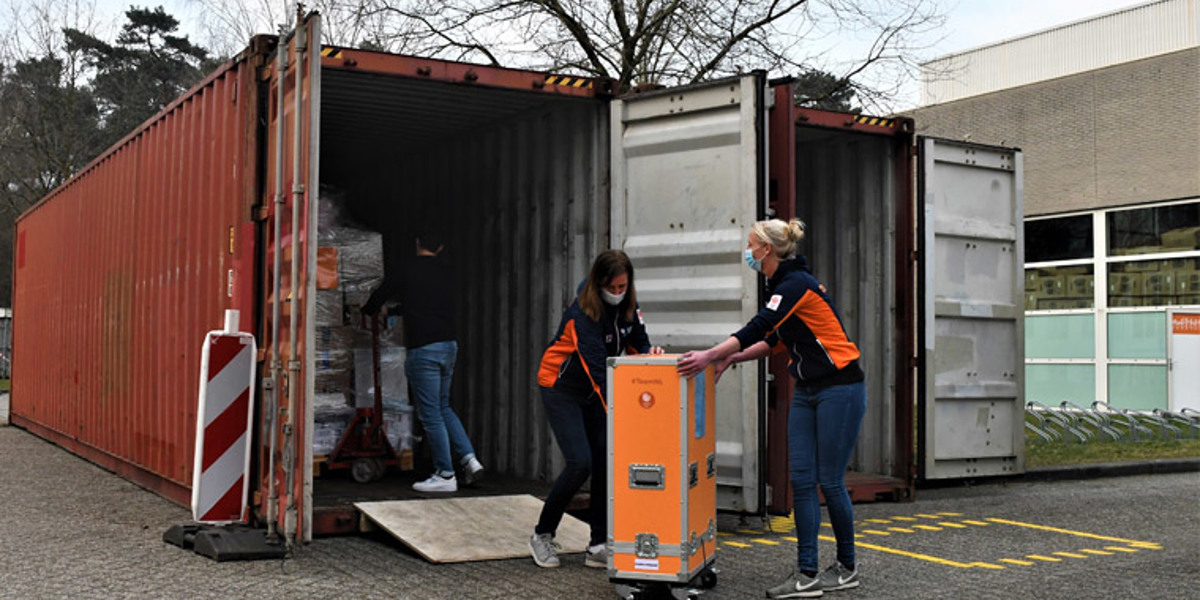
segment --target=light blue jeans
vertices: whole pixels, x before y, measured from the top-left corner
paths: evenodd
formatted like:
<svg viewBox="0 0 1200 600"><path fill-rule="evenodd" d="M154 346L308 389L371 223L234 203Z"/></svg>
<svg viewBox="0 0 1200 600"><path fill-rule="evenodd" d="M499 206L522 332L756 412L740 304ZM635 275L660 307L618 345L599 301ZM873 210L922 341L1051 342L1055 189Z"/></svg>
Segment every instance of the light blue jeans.
<svg viewBox="0 0 1200 600"><path fill-rule="evenodd" d="M821 513L817 489L818 484L825 499L836 541L837 560L847 566L855 566L854 519L853 509L845 484L845 473L854 449L866 408L866 388L864 382L819 388L812 388L797 382L788 417L788 438L790 473L794 497L794 516L797 534L797 565L801 571L819 571L817 544Z"/></svg>
<svg viewBox="0 0 1200 600"><path fill-rule="evenodd" d="M428 442L436 473L445 476L453 475L454 471L450 450L462 458L474 455L474 449L458 417L449 404L451 385L457 352L457 342L444 340L408 350L405 362L405 373L414 398L414 403Z"/></svg>

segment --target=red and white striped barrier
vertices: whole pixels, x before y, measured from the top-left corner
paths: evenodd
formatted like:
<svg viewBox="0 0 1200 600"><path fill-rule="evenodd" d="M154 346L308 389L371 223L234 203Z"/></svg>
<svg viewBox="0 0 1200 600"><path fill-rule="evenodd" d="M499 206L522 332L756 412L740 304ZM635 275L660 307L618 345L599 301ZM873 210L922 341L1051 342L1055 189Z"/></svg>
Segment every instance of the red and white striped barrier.
<svg viewBox="0 0 1200 600"><path fill-rule="evenodd" d="M213 331L206 334L202 354L192 490L192 508L194 521L206 523L248 522L248 506L249 468L256 352L254 335L238 332L238 310L226 310L225 331Z"/></svg>

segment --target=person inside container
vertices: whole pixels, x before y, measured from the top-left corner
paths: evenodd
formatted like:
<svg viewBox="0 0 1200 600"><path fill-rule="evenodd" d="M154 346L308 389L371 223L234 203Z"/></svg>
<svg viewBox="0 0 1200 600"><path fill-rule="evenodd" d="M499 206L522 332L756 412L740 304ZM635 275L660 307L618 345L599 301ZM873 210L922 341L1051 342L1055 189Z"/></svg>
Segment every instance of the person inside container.
<svg viewBox="0 0 1200 600"><path fill-rule="evenodd" d="M385 302L399 300L399 313L404 316L405 371L418 417L425 431L433 461L434 473L427 479L413 484L413 489L420 492L457 492L458 486L451 454L458 455L465 485L470 485L481 478L484 470L461 422L449 404L451 384L457 355L455 308L458 292L454 287L453 269L442 253L444 247L440 235L427 229L416 238L416 254L405 262L401 277L386 277L362 308L363 312L372 316L379 313Z"/></svg>
<svg viewBox="0 0 1200 600"><path fill-rule="evenodd" d="M596 568L607 568L607 449L606 358L624 354L663 354L662 347L651 346L637 300L633 265L627 255L619 250L607 250L597 256L586 279L579 286L576 299L564 310L559 326L540 363L538 381L547 419L567 463L553 484L529 541L529 547L535 563L542 567L559 567L558 544L553 540L567 505L586 480L591 476L590 505L587 515L591 534L584 565Z"/></svg>
<svg viewBox="0 0 1200 600"><path fill-rule="evenodd" d="M719 344L705 350L688 352L680 356L677 369L680 374L691 378L713 363L718 377L732 363L765 358L776 347L789 352L789 373L795 380L795 390L790 407L787 432L790 474L794 497L794 515L797 538L797 566L783 583L767 590L768 598L820 597L824 592L858 587L860 583L856 564L853 507L843 481L866 408L865 376L858 363L860 351L848 337L837 311L797 248L806 230L802 221L774 219L753 224L743 256L748 266L768 277L769 302L741 329ZM817 486L824 495L836 541L836 562L818 574L818 531L821 525Z"/></svg>

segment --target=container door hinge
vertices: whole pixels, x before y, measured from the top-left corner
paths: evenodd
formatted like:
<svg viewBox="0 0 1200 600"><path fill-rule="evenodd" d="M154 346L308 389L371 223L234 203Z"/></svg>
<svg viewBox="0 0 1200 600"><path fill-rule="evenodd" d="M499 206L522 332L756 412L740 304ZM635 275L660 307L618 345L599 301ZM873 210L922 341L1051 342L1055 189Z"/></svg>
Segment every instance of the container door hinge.
<svg viewBox="0 0 1200 600"><path fill-rule="evenodd" d="M911 250L909 256L909 260L914 263L919 261L919 252L916 250Z"/></svg>
<svg viewBox="0 0 1200 600"><path fill-rule="evenodd" d="M270 214L270 207L264 204L254 207L252 217L254 221L259 222L266 221Z"/></svg>

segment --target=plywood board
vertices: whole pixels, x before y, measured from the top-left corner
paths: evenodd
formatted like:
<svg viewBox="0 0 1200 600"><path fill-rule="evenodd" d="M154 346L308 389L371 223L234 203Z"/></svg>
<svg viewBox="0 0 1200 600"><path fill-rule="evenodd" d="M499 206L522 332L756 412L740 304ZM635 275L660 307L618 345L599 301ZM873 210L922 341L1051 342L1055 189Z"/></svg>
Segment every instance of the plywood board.
<svg viewBox="0 0 1200 600"><path fill-rule="evenodd" d="M543 502L531 495L500 496L430 499L355 503L355 507L369 520L391 534L429 561L436 563L462 562L529 557L528 541L542 509ZM561 553L581 553L589 542L589 526L568 514L564 516L556 534L556 539L562 547Z"/></svg>

